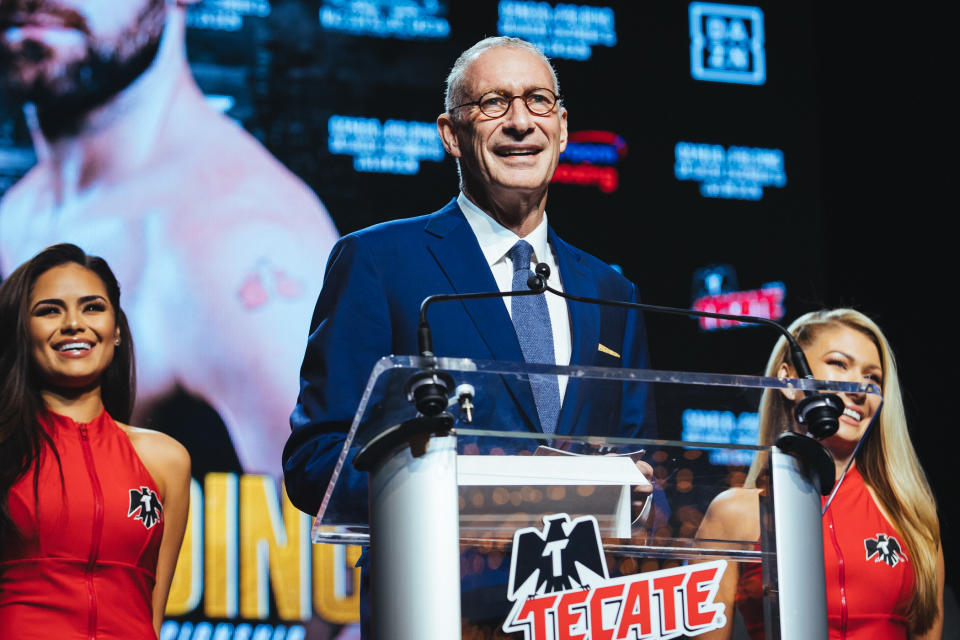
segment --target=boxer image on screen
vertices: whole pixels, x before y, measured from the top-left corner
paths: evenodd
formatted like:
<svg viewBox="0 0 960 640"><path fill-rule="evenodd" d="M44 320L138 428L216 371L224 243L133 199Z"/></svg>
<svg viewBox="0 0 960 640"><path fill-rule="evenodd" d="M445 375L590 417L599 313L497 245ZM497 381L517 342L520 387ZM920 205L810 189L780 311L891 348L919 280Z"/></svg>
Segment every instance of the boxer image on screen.
<svg viewBox="0 0 960 640"><path fill-rule="evenodd" d="M23 104L38 162L0 202L0 272L6 275L45 246L69 241L110 260L121 282L138 349L138 420L142 421L163 401L180 392L200 398L217 412L227 429L243 471L278 473L281 448L289 432L287 419L297 394L297 372L314 302L319 292L326 259L338 235L324 207L311 190L238 125L209 106L189 70L185 44L186 0L0 0L0 82L5 100Z"/></svg>

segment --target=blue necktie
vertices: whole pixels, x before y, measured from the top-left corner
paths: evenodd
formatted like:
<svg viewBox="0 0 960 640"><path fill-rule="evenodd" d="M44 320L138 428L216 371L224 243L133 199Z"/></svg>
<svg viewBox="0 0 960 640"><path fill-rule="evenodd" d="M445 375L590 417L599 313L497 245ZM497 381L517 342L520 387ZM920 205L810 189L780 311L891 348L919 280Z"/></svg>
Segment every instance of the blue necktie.
<svg viewBox="0 0 960 640"><path fill-rule="evenodd" d="M511 298L511 315L525 363L556 364L552 329L545 294L526 296L515 296ZM559 386L556 376L534 375L530 374L529 379L542 431L549 434L555 433L560 406ZM514 291L528 291L527 279L533 274L530 268L533 247L524 240L518 240L509 252L514 270L512 285Z"/></svg>

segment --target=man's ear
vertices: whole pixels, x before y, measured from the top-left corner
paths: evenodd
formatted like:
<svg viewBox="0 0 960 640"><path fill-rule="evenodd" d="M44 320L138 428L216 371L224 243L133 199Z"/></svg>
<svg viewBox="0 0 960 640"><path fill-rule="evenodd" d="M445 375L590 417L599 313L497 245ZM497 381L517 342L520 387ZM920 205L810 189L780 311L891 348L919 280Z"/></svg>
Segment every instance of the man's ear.
<svg viewBox="0 0 960 640"><path fill-rule="evenodd" d="M460 158L462 155L459 146L459 141L456 134L456 125L451 114L444 112L437 117L437 127L443 146L448 153L455 158Z"/></svg>
<svg viewBox="0 0 960 640"><path fill-rule="evenodd" d="M563 107L560 113L561 132L560 141L560 150L561 154L566 148L568 139L568 133L567 110Z"/></svg>

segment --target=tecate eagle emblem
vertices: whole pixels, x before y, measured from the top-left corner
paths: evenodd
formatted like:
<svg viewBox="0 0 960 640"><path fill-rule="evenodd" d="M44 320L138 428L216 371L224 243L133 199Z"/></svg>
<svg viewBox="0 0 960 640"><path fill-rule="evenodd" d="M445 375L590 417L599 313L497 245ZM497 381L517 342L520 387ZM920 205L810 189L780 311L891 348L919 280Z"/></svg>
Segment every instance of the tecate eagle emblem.
<svg viewBox="0 0 960 640"><path fill-rule="evenodd" d="M515 531L507 597L514 604L502 628L506 633L523 632L525 640L628 640L665 639L697 635L726 625L725 604L714 602L727 562L720 560L614 578L609 578L596 519L590 515L571 520L567 514L544 516L544 529L528 528Z"/></svg>
<svg viewBox="0 0 960 640"><path fill-rule="evenodd" d="M127 516L131 517L135 520L140 520L146 529L152 528L161 518L163 507L156 492L143 485L138 489L129 489L129 507Z"/></svg>

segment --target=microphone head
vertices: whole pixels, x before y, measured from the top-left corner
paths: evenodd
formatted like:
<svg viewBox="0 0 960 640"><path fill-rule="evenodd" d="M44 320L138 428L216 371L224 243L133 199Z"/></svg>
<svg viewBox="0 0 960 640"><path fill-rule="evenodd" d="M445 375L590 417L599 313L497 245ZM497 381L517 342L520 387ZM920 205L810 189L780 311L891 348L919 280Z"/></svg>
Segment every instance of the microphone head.
<svg viewBox="0 0 960 640"><path fill-rule="evenodd" d="M527 280L527 285L529 289L537 293L542 293L545 289L546 285L545 281L541 276L537 275L531 275Z"/></svg>
<svg viewBox="0 0 960 640"><path fill-rule="evenodd" d="M839 419L845 408L842 400L836 394L813 394L805 397L795 406L794 413L798 422L806 426L809 433L816 438L820 440L831 436L837 432L839 427Z"/></svg>
<svg viewBox="0 0 960 640"><path fill-rule="evenodd" d="M536 265L535 270L535 275L531 275L526 282L529 289L537 293L543 293L546 289L547 284L546 283L551 271L549 266L541 262Z"/></svg>
<svg viewBox="0 0 960 640"><path fill-rule="evenodd" d="M454 380L449 373L430 368L420 371L411 377L405 385L405 390L408 401L414 404L422 416L433 417L440 415L448 405L448 397L451 389L454 385Z"/></svg>

